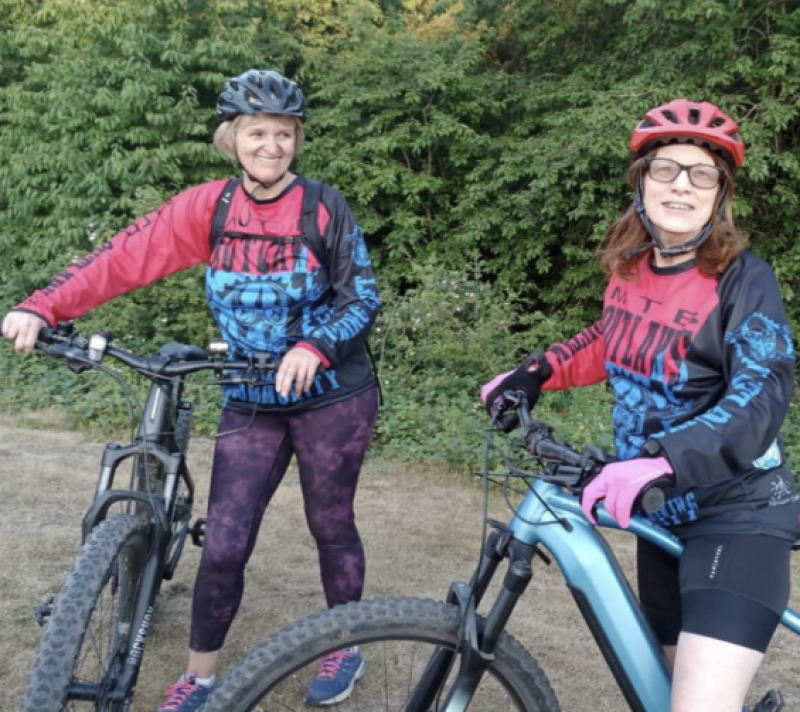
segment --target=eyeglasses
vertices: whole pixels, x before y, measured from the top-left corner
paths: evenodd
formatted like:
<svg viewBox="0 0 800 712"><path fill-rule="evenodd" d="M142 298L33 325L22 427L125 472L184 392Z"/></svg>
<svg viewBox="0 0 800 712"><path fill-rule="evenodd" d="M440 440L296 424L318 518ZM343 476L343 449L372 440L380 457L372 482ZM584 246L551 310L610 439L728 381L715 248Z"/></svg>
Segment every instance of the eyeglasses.
<svg viewBox="0 0 800 712"><path fill-rule="evenodd" d="M645 165L649 175L656 182L669 183L677 179L681 172L686 171L690 182L696 189L713 189L718 185L724 176L724 171L717 167L705 164L683 165L671 159L658 157L645 158Z"/></svg>

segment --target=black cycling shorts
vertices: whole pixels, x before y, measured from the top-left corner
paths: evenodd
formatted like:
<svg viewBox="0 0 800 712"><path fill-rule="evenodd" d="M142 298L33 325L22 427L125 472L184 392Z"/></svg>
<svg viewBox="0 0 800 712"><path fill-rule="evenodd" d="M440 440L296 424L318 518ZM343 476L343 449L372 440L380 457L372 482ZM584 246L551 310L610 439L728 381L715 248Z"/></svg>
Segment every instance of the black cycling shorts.
<svg viewBox="0 0 800 712"><path fill-rule="evenodd" d="M713 535L686 540L683 556L679 560L646 541L638 539L638 572L640 603L661 645L676 645L681 630L765 652L789 600L791 542L775 537L760 535Z"/></svg>

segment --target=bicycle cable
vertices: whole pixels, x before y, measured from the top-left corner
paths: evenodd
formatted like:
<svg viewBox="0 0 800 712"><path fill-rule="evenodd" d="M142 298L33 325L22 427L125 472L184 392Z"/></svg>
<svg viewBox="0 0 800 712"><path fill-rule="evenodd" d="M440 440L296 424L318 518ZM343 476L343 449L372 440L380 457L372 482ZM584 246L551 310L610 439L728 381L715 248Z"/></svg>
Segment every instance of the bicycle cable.
<svg viewBox="0 0 800 712"><path fill-rule="evenodd" d="M215 435L215 439L232 435L248 429L254 422L258 412L257 405L253 402L253 407L250 413L250 420L241 427L222 432L217 432Z"/></svg>
<svg viewBox="0 0 800 712"><path fill-rule="evenodd" d="M530 480L535 479L537 475L528 473L519 467L529 461L536 461L536 457L531 457L525 449L526 455L517 464L513 464L510 458L511 445L504 452L505 458L505 463L510 473L504 482L504 497L506 492L506 485L510 479L520 478L526 481L527 485L527 490L533 494L543 506L548 513L553 517L554 521L546 522L539 521L535 522L528 520L524 517L510 500L506 497L506 502L513 514L523 522L529 525L543 526L557 524L567 527L566 520L562 519L550 506L546 500L532 487Z"/></svg>

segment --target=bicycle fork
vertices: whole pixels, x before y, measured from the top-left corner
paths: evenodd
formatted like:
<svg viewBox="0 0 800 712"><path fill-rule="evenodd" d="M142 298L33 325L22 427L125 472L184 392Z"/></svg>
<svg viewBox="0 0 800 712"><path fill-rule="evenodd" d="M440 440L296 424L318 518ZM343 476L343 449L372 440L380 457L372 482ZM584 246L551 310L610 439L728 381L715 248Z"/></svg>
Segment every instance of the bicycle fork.
<svg viewBox="0 0 800 712"><path fill-rule="evenodd" d="M164 563L162 543L162 547L157 545L158 550L153 552L147 561L142 578L140 591L149 593L149 595L141 595L137 598L132 619L133 625L128 642L126 655L119 674L112 689L109 694L109 700L113 702L123 702L131 698L136 684L143 654L153 615L157 584L162 576Z"/></svg>
<svg viewBox="0 0 800 712"><path fill-rule="evenodd" d="M532 579L532 559L537 554L550 564L546 556L535 546L527 545L512 538L506 527L498 522L490 521L495 530L486 540L480 565L469 585L462 582L452 583L446 602L459 605L461 625L456 650L438 648L431 657L406 707L406 712L427 712L434 709L443 712L462 712L467 709L486 669L493 659L493 650L519 599ZM500 591L488 614L481 631L478 626L477 609L499 564L506 557L510 563ZM458 673L444 701L437 705L442 688L457 655L460 662Z"/></svg>

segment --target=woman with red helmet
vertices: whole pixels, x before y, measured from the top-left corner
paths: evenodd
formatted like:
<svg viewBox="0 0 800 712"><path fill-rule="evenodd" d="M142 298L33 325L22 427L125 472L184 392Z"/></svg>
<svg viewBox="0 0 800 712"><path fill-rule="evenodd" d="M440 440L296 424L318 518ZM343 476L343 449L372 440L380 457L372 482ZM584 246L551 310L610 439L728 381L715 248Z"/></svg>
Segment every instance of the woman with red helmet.
<svg viewBox="0 0 800 712"><path fill-rule="evenodd" d="M649 518L682 540L685 554L677 561L641 539L638 552L639 595L643 610L663 647L673 678L672 712L739 711L789 597L791 545L800 537L800 504L779 431L788 411L795 370L793 342L775 275L767 264L745 249L746 239L733 223L734 175L744 162L745 148L737 124L714 104L679 99L648 111L630 136L632 205L610 229L599 256L609 277L601 319L572 339L531 355L516 369L485 384L481 396L493 415L505 390L522 388L534 404L542 390L556 390L608 381L614 391L613 422L618 461L608 465L582 492L582 509L592 523L594 506L602 499L609 514L623 527L628 527L638 495L657 480L665 493L665 506Z"/></svg>

